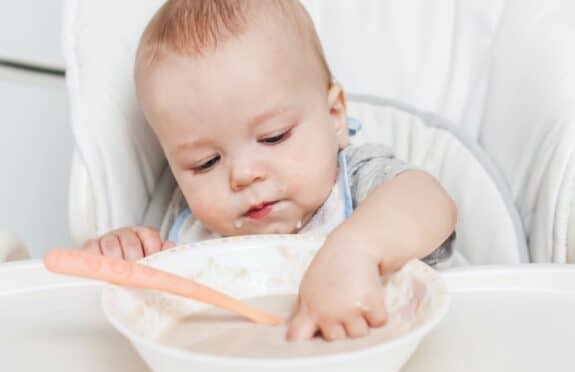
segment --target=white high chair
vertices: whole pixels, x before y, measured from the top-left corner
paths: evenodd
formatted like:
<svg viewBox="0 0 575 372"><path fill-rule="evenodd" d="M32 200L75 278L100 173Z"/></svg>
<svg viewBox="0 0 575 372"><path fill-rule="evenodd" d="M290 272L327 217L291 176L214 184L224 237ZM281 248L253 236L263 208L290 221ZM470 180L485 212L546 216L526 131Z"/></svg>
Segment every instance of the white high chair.
<svg viewBox="0 0 575 372"><path fill-rule="evenodd" d="M390 145L401 159L415 163L436 176L457 202L459 209L457 250L471 264L535 262L575 262L575 199L573 194L575 177L575 68L575 3L569 0L488 0L479 2L463 0L412 0L408 1L374 0L305 0L305 4L314 19L333 72L347 91L365 95L351 97L349 114L362 120L365 127L353 141L376 140ZM64 18L63 43L66 62L72 125L76 142L70 186L70 230L76 243L120 226L158 222L174 185L163 155L137 106L132 79L133 58L139 35L162 0L135 0L111 1L67 0Z"/></svg>

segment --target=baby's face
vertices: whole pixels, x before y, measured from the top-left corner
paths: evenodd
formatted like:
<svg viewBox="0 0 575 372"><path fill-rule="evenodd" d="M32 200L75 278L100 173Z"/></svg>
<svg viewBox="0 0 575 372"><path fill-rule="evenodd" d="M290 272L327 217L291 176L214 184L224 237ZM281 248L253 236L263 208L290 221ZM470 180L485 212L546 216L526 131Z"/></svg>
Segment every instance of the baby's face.
<svg viewBox="0 0 575 372"><path fill-rule="evenodd" d="M138 94L144 111L164 150L174 175L193 213L207 228L224 236L269 233L293 233L308 221L329 195L337 176L337 152L348 143L344 96L337 85L328 86L313 55L297 44L300 39L253 30L197 57L170 55L138 79Z"/></svg>

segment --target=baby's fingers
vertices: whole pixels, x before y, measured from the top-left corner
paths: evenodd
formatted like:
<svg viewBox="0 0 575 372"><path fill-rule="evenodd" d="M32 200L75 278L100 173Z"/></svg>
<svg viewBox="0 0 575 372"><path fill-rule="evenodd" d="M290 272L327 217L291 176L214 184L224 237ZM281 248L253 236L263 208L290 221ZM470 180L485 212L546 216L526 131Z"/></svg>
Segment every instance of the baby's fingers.
<svg viewBox="0 0 575 372"><path fill-rule="evenodd" d="M334 341L344 339L346 336L346 332L343 325L338 322L326 322L321 323L319 328L324 339L328 341Z"/></svg>
<svg viewBox="0 0 575 372"><path fill-rule="evenodd" d="M378 304L375 304L364 312L364 316L368 323L370 327L380 327L384 325L387 321L387 312L382 299L382 301Z"/></svg>
<svg viewBox="0 0 575 372"><path fill-rule="evenodd" d="M117 231L117 235L120 241L124 255L127 260L135 261L143 257L143 251L141 239L138 236L133 230L129 229L122 229Z"/></svg>
<svg viewBox="0 0 575 372"><path fill-rule="evenodd" d="M145 256L149 256L160 251L162 249L162 245L159 233L155 229L148 227L134 227L133 230L137 235L142 244Z"/></svg>
<svg viewBox="0 0 575 372"><path fill-rule="evenodd" d="M99 244L98 240L90 239L85 242L81 248L85 252L97 255L102 255L102 252L100 248L100 244Z"/></svg>
<svg viewBox="0 0 575 372"><path fill-rule="evenodd" d="M312 338L316 332L318 328L315 321L305 309L298 307L297 311L291 320L288 327L287 336L288 341L298 341L307 340Z"/></svg>
<svg viewBox="0 0 575 372"><path fill-rule="evenodd" d="M103 255L106 256L123 258L122 250L119 238L114 234L109 234L104 236L100 240L100 247Z"/></svg>
<svg viewBox="0 0 575 372"><path fill-rule="evenodd" d="M344 321L344 327L346 332L348 336L353 338L362 337L368 335L369 327L366 320L361 316L355 316L349 318Z"/></svg>

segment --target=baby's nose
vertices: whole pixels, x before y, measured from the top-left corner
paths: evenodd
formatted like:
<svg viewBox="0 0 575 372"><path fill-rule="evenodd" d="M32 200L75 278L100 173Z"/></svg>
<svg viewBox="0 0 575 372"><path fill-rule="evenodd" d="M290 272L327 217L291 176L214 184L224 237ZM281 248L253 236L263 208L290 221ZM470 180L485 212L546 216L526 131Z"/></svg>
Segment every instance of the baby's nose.
<svg viewBox="0 0 575 372"><path fill-rule="evenodd" d="M249 186L255 182L265 179L263 170L253 162L243 161L239 162L232 167L231 174L231 180L230 184L233 191L240 191L245 188Z"/></svg>

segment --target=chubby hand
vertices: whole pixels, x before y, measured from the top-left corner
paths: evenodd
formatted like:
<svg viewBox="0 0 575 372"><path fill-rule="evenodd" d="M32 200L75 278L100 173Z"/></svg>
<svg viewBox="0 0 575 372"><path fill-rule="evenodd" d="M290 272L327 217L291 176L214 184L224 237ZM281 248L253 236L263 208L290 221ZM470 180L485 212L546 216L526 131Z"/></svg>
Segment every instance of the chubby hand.
<svg viewBox="0 0 575 372"><path fill-rule="evenodd" d="M127 227L112 231L96 239L92 239L85 242L82 247L82 250L99 255L118 257L133 261L137 260L141 258L175 246L174 242L168 241L161 242L159 233L155 229L148 227L137 226L133 227Z"/></svg>
<svg viewBox="0 0 575 372"><path fill-rule="evenodd" d="M378 259L364 246L359 246L348 240L336 239L330 237L319 251L312 261L304 276L300 285L298 301L289 324L287 336L288 340L301 340L310 339L318 330L328 342L349 337L354 338L364 336L368 333L370 327L378 327L384 325L387 319L387 315L385 307L383 285L381 279Z"/></svg>

